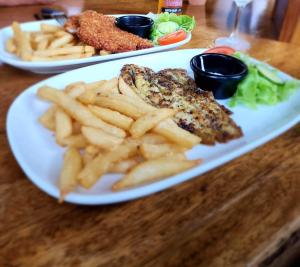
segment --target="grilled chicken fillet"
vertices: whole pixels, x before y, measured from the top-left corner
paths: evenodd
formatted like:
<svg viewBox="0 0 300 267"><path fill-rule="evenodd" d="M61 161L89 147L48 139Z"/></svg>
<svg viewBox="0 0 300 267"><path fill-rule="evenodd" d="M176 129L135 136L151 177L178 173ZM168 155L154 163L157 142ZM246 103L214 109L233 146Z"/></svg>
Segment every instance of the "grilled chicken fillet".
<svg viewBox="0 0 300 267"><path fill-rule="evenodd" d="M198 90L193 79L188 76L186 71L182 69L165 69L156 73L149 68L139 66L131 64L126 64L121 71L121 76L126 83L146 102L156 107L163 108L163 107L172 108L179 110L174 119L179 126L201 137L202 143L211 145L217 142L224 143L230 140L238 138L243 135L242 131L230 117L231 112L223 106L216 102L211 92Z"/></svg>

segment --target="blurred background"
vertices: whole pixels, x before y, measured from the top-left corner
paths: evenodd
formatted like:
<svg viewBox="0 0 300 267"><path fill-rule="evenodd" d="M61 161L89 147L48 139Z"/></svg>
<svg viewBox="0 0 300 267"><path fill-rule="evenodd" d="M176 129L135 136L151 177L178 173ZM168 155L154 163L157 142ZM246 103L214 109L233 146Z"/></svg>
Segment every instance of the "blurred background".
<svg viewBox="0 0 300 267"><path fill-rule="evenodd" d="M241 21L240 30L245 33L265 38L298 44L300 45L300 0L253 0L243 11L241 15ZM202 26L230 32L233 26L233 21L236 10L236 7L232 0L184 0L184 12L194 15L201 18L200 27ZM143 13L146 6L150 12L156 12L157 8L158 0L71 0L58 0L51 4L46 5L48 6L63 9L69 15L75 14L92 7L101 13L101 9L109 10L111 14L120 13ZM12 18L21 22L34 19L34 14L40 10L41 6L24 6L24 14L22 18L15 14L13 7L0 8L0 21L10 21ZM119 3L126 3L121 9ZM124 8L126 5L126 11Z"/></svg>

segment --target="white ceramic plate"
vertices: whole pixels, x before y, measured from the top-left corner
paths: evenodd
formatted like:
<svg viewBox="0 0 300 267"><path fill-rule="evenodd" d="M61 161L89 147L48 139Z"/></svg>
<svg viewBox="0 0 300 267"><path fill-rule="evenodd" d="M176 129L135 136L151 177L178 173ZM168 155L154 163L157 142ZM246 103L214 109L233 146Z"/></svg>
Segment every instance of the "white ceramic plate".
<svg viewBox="0 0 300 267"><path fill-rule="evenodd" d="M48 108L49 104L37 98L36 92L39 87L46 84L53 87L62 88L69 83L81 80L90 82L101 79L108 79L118 76L121 68L124 64L131 63L149 67L156 71L166 68L185 68L192 75L189 65L190 59L204 50L198 49L193 49L167 52L124 59L91 66L68 72L43 81L29 88L16 98L9 110L7 118L7 133L11 148L19 164L31 181L44 191L57 199L60 194L57 185L57 180L63 160L63 149L57 145L51 132L41 126L36 119ZM202 157L204 160L203 164L193 169L157 182L136 188L118 192L111 192L111 185L122 176L114 174L106 175L89 191L79 187L76 192L70 194L65 198L68 202L91 205L112 203L125 201L149 195L183 182L223 164L261 145L282 133L300 121L300 89L287 101L271 107L260 106L256 111L240 106L230 110L234 111L233 118L242 128L244 132L244 137L226 144L219 144L215 146L198 145L187 153L190 159ZM282 73L282 78L291 79L288 75ZM221 101L225 106L228 101Z"/></svg>
<svg viewBox="0 0 300 267"><path fill-rule="evenodd" d="M5 41L12 36L12 30L10 26L0 29L0 60L6 63L15 67L37 73L59 73L97 63L107 61L128 57L159 52L170 50L177 48L189 42L192 36L191 33L188 34L186 39L177 43L169 45L161 46L156 46L152 48L133 51L102 56L94 56L89 58L75 59L69 60L36 62L24 61L14 55L10 53L5 50ZM56 25L60 25L54 20L45 20L43 21L39 21L24 23L20 24L22 29L28 31L36 31L40 29L40 24L44 23ZM116 17L122 16L127 14L123 14L121 15L113 15Z"/></svg>

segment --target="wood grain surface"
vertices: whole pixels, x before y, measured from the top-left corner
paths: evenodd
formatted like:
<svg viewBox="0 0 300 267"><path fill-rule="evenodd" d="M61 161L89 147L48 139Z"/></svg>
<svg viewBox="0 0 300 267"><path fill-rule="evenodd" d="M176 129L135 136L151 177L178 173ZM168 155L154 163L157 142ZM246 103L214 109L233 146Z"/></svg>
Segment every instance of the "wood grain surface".
<svg viewBox="0 0 300 267"><path fill-rule="evenodd" d="M7 142L5 125L6 113L11 103L25 88L49 76L32 74L1 64L0 69L0 233L0 266L7 267L38 266L80 266L84 267L121 266L199 266L204 267L275 266L278 261L281 267L288 263L280 261L283 255L298 244L300 225L300 125L296 126L284 134L263 146L237 159L206 174L157 194L145 198L122 204L92 207L61 204L38 189L27 179L15 160ZM249 37L252 44L251 55L261 60L268 60L270 64L300 79L300 46ZM186 6L187 13L195 15L198 23L191 42L182 48L208 47L216 37L226 33L204 26L204 7L196 7ZM121 0L115 10L112 3L100 7L103 13L125 13L146 12L157 7L144 1L131 7ZM23 21L31 20L32 13L25 13L21 7L13 10ZM86 6L100 11L97 1L90 1ZM2 16L0 27L10 23L9 17L5 21ZM12 12L11 9L0 9L0 14Z"/></svg>

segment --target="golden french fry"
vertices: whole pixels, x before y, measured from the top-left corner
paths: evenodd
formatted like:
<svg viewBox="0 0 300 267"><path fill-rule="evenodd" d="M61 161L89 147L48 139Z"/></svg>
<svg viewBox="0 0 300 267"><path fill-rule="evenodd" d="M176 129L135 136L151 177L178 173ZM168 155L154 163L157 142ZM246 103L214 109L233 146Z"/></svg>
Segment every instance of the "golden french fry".
<svg viewBox="0 0 300 267"><path fill-rule="evenodd" d="M98 155L99 155L100 151L101 150L97 147L92 145L88 145L90 146L87 146L83 154L83 159L84 165L88 164L90 162Z"/></svg>
<svg viewBox="0 0 300 267"><path fill-rule="evenodd" d="M65 138L60 141L61 142L60 144L61 146L65 146L77 148L82 149L80 148L85 148L88 144L87 140L85 138L82 134L75 134L77 135L72 135Z"/></svg>
<svg viewBox="0 0 300 267"><path fill-rule="evenodd" d="M17 48L14 42L13 38L8 38L10 39L7 39L5 44L6 50L7 51L10 53L16 53L17 49Z"/></svg>
<svg viewBox="0 0 300 267"><path fill-rule="evenodd" d="M165 156L173 155L176 154L183 153L186 149L175 144L149 144L143 143L140 147L140 151L142 156L146 159L150 159L159 158Z"/></svg>
<svg viewBox="0 0 300 267"><path fill-rule="evenodd" d="M72 117L83 125L97 128L101 129L107 133L119 137L124 138L126 135L125 131L121 129L106 123L92 113L88 108L77 101L65 93L65 92L54 89L47 86L44 86L38 89L37 95L42 98L49 101L53 102L60 106Z"/></svg>
<svg viewBox="0 0 300 267"><path fill-rule="evenodd" d="M51 40L52 38L53 40L53 34L49 34L41 33L42 34L38 34L36 35L32 38L34 42L39 43L39 42L47 40L47 42Z"/></svg>
<svg viewBox="0 0 300 267"><path fill-rule="evenodd" d="M84 82L80 81L81 82L77 82L67 85L69 86L66 86L64 91L69 95L74 98L76 98L78 97L85 92L86 88L86 86Z"/></svg>
<svg viewBox="0 0 300 267"><path fill-rule="evenodd" d="M50 24L41 23L40 27L42 32L51 33L61 31L63 30L63 28L59 26Z"/></svg>
<svg viewBox="0 0 300 267"><path fill-rule="evenodd" d="M74 148L69 148L66 152L64 156L64 161L59 180L60 197L59 201L62 202L67 194L74 190L74 189L77 184L77 176L79 173L82 167L82 163L81 156L79 152L79 151Z"/></svg>
<svg viewBox="0 0 300 267"><path fill-rule="evenodd" d="M175 175L179 173L194 167L200 163L199 160L192 161L184 160L177 160L173 158L160 158L146 161L141 163L136 166L127 174L119 181L113 185L113 190L120 190L132 187L151 182L168 177L169 176Z"/></svg>
<svg viewBox="0 0 300 267"><path fill-rule="evenodd" d="M100 129L89 127L83 126L81 129L82 133L84 136L88 141L90 143L99 147L103 149L110 150L114 149L118 146L123 142L123 138L120 138L110 134Z"/></svg>
<svg viewBox="0 0 300 267"><path fill-rule="evenodd" d="M99 55L103 56L113 54L109 51L103 50L100 50Z"/></svg>
<svg viewBox="0 0 300 267"><path fill-rule="evenodd" d="M150 144L164 144L168 143L168 140L164 137L158 134L152 133L147 133L141 137L141 143Z"/></svg>
<svg viewBox="0 0 300 267"><path fill-rule="evenodd" d="M30 34L22 31L19 23L15 22L13 22L12 27L14 35L14 39L16 40L16 50L17 56L21 57L24 60L29 60L31 57L32 51L30 43Z"/></svg>
<svg viewBox="0 0 300 267"><path fill-rule="evenodd" d="M111 165L116 162L135 156L137 152L137 145L130 143L123 143L118 148L113 151L107 152L105 154L101 154L95 158L85 166L78 176L78 180L81 185L86 188L89 188L93 186L103 174L107 172Z"/></svg>
<svg viewBox="0 0 300 267"><path fill-rule="evenodd" d="M90 145L86 147L86 152L93 155L98 155L96 154L100 153L101 149L99 147L92 145Z"/></svg>
<svg viewBox="0 0 300 267"><path fill-rule="evenodd" d="M57 106L53 105L39 118L39 122L46 128L52 131L55 131L55 115Z"/></svg>
<svg viewBox="0 0 300 267"><path fill-rule="evenodd" d="M57 37L61 37L67 35L69 35L69 33L63 30L55 32L53 34L57 39Z"/></svg>
<svg viewBox="0 0 300 267"><path fill-rule="evenodd" d="M49 48L49 49L53 49L61 47L69 43L74 39L73 35L66 33L66 34L56 39L55 39L50 43Z"/></svg>
<svg viewBox="0 0 300 267"><path fill-rule="evenodd" d="M42 40L38 42L37 42L36 46L37 50L45 50L48 46L48 42L50 42L46 39L44 39ZM31 58L35 58L34 56Z"/></svg>
<svg viewBox="0 0 300 267"><path fill-rule="evenodd" d="M30 34L27 32L22 32L23 46L22 47L21 58L24 60L30 60L32 56L32 52L33 52L30 41Z"/></svg>
<svg viewBox="0 0 300 267"><path fill-rule="evenodd" d="M60 108L57 108L56 110L55 117L55 121L56 139L58 144L61 144L63 139L71 135L72 133L72 121L70 116Z"/></svg>
<svg viewBox="0 0 300 267"><path fill-rule="evenodd" d="M97 88L102 86L106 81L107 80L102 80L98 81L89 83L86 85L88 91L89 90L97 89Z"/></svg>
<svg viewBox="0 0 300 267"><path fill-rule="evenodd" d="M109 109L96 106L92 105L87 106L89 107L90 111L104 121L110 124L125 130L129 130L133 121L133 119L122 114L116 111L114 111Z"/></svg>
<svg viewBox="0 0 300 267"><path fill-rule="evenodd" d="M161 108L163 109L157 109L146 114L137 119L132 125L129 131L131 134L133 138L138 138L145 134L145 133L153 128L160 122L175 115L177 110L171 109Z"/></svg>
<svg viewBox="0 0 300 267"><path fill-rule="evenodd" d="M138 108L131 103L127 101L127 97L122 95L120 96L124 97L123 102L122 99L117 99L112 96L116 95L113 95L109 97L103 96L98 96L95 98L95 102L90 104L95 104L100 106L101 107L108 108L117 111L134 119L136 119L140 117L144 114L144 111Z"/></svg>
<svg viewBox="0 0 300 267"><path fill-rule="evenodd" d="M111 79L111 80L95 82L86 85L86 91L78 97L79 101L85 104L91 104L95 102L95 100L96 96L101 95L108 96L106 95L115 94L119 94L118 88L117 85L117 80L115 79Z"/></svg>
<svg viewBox="0 0 300 267"><path fill-rule="evenodd" d="M132 158L124 160L115 163L111 165L108 171L114 173L126 173L131 170L134 166L136 166L139 162L137 158Z"/></svg>
<svg viewBox="0 0 300 267"><path fill-rule="evenodd" d="M149 112L156 110L156 108L148 104L143 100L132 90L128 84L126 84L122 77L119 77L118 84L120 93L128 97L134 105L135 105L139 108L145 111L146 112L144 113Z"/></svg>
<svg viewBox="0 0 300 267"><path fill-rule="evenodd" d="M33 56L42 57L55 57L64 55L75 54L75 55L82 54L93 54L95 53L95 49L93 47L89 46L75 46L71 47L68 47L56 48L44 50L35 51L33 54Z"/></svg>
<svg viewBox="0 0 300 267"><path fill-rule="evenodd" d="M121 94L131 97L131 98L141 100L139 96L133 91L127 83L126 84L122 77L119 77L118 82L119 90L121 93Z"/></svg>
<svg viewBox="0 0 300 267"><path fill-rule="evenodd" d="M81 132L81 124L77 121L73 121L72 126L72 133L73 135L80 134Z"/></svg>
<svg viewBox="0 0 300 267"><path fill-rule="evenodd" d="M94 54L90 53L85 53L83 54L79 53L75 53L73 54L57 56L49 56L51 57L44 56L46 57L38 56L32 56L31 59L33 61L49 61L62 60L66 60L77 59L90 57ZM37 51L35 52L40 52L38 51Z"/></svg>
<svg viewBox="0 0 300 267"><path fill-rule="evenodd" d="M200 143L201 139L201 138L177 126L177 124L171 119L166 119L158 124L153 130L153 132L161 135L168 139L171 142L175 143L179 145L187 148L191 148L196 145Z"/></svg>

